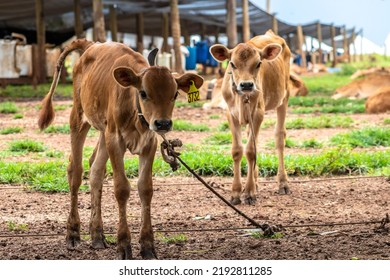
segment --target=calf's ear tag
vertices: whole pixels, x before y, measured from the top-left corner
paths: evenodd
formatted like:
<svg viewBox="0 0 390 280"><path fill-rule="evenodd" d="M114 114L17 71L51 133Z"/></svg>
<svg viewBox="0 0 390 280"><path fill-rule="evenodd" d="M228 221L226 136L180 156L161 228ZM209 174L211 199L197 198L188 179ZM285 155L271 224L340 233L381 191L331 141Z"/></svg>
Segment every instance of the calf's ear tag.
<svg viewBox="0 0 390 280"><path fill-rule="evenodd" d="M191 80L190 83L189 90L187 94L188 98L188 103L191 103L195 101L199 101L200 99L200 97L199 90L197 89L193 80Z"/></svg>

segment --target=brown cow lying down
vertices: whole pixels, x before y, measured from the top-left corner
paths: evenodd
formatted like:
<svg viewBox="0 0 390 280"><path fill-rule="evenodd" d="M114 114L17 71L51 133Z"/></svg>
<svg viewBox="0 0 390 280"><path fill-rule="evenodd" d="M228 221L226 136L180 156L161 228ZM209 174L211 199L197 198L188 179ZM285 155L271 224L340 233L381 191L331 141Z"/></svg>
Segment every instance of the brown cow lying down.
<svg viewBox="0 0 390 280"><path fill-rule="evenodd" d="M265 111L276 109L277 113L277 121L275 135L279 162L277 178L280 194L286 194L290 193L287 181L287 175L284 165L284 150L286 133L285 122L289 93L288 87L290 60L290 50L282 37L274 35L272 31L268 31L265 35L257 36L246 43L242 43L231 49L219 44L214 45L209 49L215 59L221 62L228 58L229 64L222 85L222 95L227 104L229 112L227 116L232 134L232 153L234 164L234 176L232 188L232 204L242 203L240 197L242 192L241 173L241 161L244 151L241 136L241 125L248 125L251 118L253 122L253 131L249 129L248 142L245 148L245 154L248 164L248 173L244 193L244 201L248 204L254 204L256 200L256 182L258 174L258 168L256 164L256 150L254 139L258 138L259 129L264 117Z"/></svg>
<svg viewBox="0 0 390 280"><path fill-rule="evenodd" d="M390 74L390 68L378 67L371 67L373 68L358 70L349 78L354 79L355 79L359 77L364 76L375 73L378 74Z"/></svg>
<svg viewBox="0 0 390 280"><path fill-rule="evenodd" d="M222 96L221 85L222 87L223 77L219 77L214 83L214 86L212 90L212 98L211 102L206 103L203 105L203 109L208 110L206 109L217 108L227 109L227 105L225 101ZM290 96L305 96L308 94L308 90L302 79L296 75L292 73L290 75L289 84Z"/></svg>
<svg viewBox="0 0 390 280"><path fill-rule="evenodd" d="M386 86L390 86L390 74L382 74L375 73L368 75L361 79L355 80L347 84L336 89L336 93L331 98L337 99L343 97L351 98L364 99L372 95L376 91L380 88Z"/></svg>
<svg viewBox="0 0 390 280"><path fill-rule="evenodd" d="M375 114L376 113L385 113L390 111L390 86L389 86L378 89L373 95L372 95L367 99L365 104L366 112L369 113Z"/></svg>
<svg viewBox="0 0 390 280"><path fill-rule="evenodd" d="M141 210L140 251L143 258L149 259L156 258L151 220L152 178L152 166L157 146L157 134L164 134L172 129L172 113L178 89L187 91L192 80L199 89L204 80L196 74L185 74L175 78L167 67L153 66L156 53L147 62L142 55L119 43L94 43L83 40L76 40L67 47L61 55L57 63L57 68L51 88L44 100L38 123L41 129L46 128L54 118L52 99L64 60L69 53L74 50L84 51L74 69L73 73L74 101L70 118L71 142L71 154L68 169L68 179L71 195L71 207L67 225L67 248L72 249L80 243L80 220L78 212L78 192L82 179L83 172L82 163L82 152L87 133L91 126L100 131L99 141L90 160L91 212L90 231L93 248L99 249L107 246L103 232L103 225L101 213L101 200L103 180L105 175L106 162L109 158L113 167L114 192L118 204L119 216L117 239L118 258L123 259L132 259L130 231L128 227L126 209L130 190L130 186L125 174L123 158L126 151L139 155L139 168L138 191L142 205Z"/></svg>

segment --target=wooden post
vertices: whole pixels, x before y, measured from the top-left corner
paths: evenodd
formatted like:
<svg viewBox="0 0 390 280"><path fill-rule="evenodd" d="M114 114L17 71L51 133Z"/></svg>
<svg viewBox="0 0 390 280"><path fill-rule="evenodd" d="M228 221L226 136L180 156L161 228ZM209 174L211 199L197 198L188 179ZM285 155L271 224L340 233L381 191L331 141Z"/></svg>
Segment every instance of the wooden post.
<svg viewBox="0 0 390 280"><path fill-rule="evenodd" d="M185 20L181 20L182 34L184 38L184 43L186 46L190 46L191 42L190 41L190 37L187 26L187 21Z"/></svg>
<svg viewBox="0 0 390 280"><path fill-rule="evenodd" d="M184 70L182 66L181 47L181 41L180 43L181 36L180 19L178 5L178 0L172 0L170 1L171 5L171 29L173 40L173 46L175 58L175 61L174 70L179 73L184 73Z"/></svg>
<svg viewBox="0 0 390 280"><path fill-rule="evenodd" d="M220 27L218 26L216 27L215 28L215 43L218 44L219 43L219 39Z"/></svg>
<svg viewBox="0 0 390 280"><path fill-rule="evenodd" d="M356 46L355 42L356 38L355 28L354 27L352 34L352 39L351 39L353 50L354 55L350 57L352 58L352 62L356 62L357 61Z"/></svg>
<svg viewBox="0 0 390 280"><path fill-rule="evenodd" d="M105 30L105 26L103 10L103 5L102 0L93 0L93 14L94 26L93 31L94 41L105 42L106 40Z"/></svg>
<svg viewBox="0 0 390 280"><path fill-rule="evenodd" d="M110 5L109 10L110 29L111 33L111 37L112 41L118 42L117 19L116 9L116 5Z"/></svg>
<svg viewBox="0 0 390 280"><path fill-rule="evenodd" d="M46 81L46 51L45 46L46 40L45 33L44 10L44 0L35 0L35 9L36 21L37 43L37 47L34 53L36 65L34 65L34 72L33 83L37 84L42 83Z"/></svg>
<svg viewBox="0 0 390 280"><path fill-rule="evenodd" d="M227 10L226 27L226 31L228 39L228 48L234 48L237 44L237 30L236 9L236 0L227 0Z"/></svg>
<svg viewBox="0 0 390 280"><path fill-rule="evenodd" d="M162 14L162 20L163 22L162 27L162 31L163 43L161 48L161 52L163 53L165 52L169 52L168 44L169 28L168 14L167 13L163 13L165 14Z"/></svg>
<svg viewBox="0 0 390 280"><path fill-rule="evenodd" d="M278 35L278 20L277 22L276 14L273 14L272 17L272 29L275 34Z"/></svg>
<svg viewBox="0 0 390 280"><path fill-rule="evenodd" d="M242 34L242 38L243 42L246 42L250 40L250 23L248 7L248 0L242 0L242 8L243 14L242 25L243 23L242 29L243 27Z"/></svg>
<svg viewBox="0 0 390 280"><path fill-rule="evenodd" d="M302 25L298 25L297 27L297 31L298 47L298 52L300 53L301 57L301 65L299 66L306 68L307 66L306 59L306 55L304 51L303 52L303 47L304 41Z"/></svg>
<svg viewBox="0 0 390 280"><path fill-rule="evenodd" d="M205 40L206 38L206 27L204 23L200 23L200 27L201 31L200 37L201 41Z"/></svg>
<svg viewBox="0 0 390 280"><path fill-rule="evenodd" d="M349 54L349 50L347 34L346 26L344 26L343 29L343 45L344 55L345 55L349 56L347 58L349 63L351 62Z"/></svg>
<svg viewBox="0 0 390 280"><path fill-rule="evenodd" d="M270 6L270 0L266 0L266 11L269 15L271 12L270 9L271 11Z"/></svg>
<svg viewBox="0 0 390 280"><path fill-rule="evenodd" d="M363 30L362 28L360 32L361 40L361 48L360 61L363 61L364 60L363 51L363 38L364 40L363 34Z"/></svg>
<svg viewBox="0 0 390 280"><path fill-rule="evenodd" d="M136 22L137 36L137 51L142 54L142 53L144 49L143 41L144 33L144 18L143 13L138 13L140 14L137 14Z"/></svg>
<svg viewBox="0 0 390 280"><path fill-rule="evenodd" d="M336 57L337 55L336 50L335 33L335 26L332 24L330 28L331 36L332 51L333 55L332 67L335 67L336 65Z"/></svg>
<svg viewBox="0 0 390 280"><path fill-rule="evenodd" d="M83 36L83 24L81 18L81 7L80 0L74 0L74 8L75 26L75 34L77 38L82 38Z"/></svg>
<svg viewBox="0 0 390 280"><path fill-rule="evenodd" d="M322 44L322 30L320 22L318 22L317 25L317 37L319 45L318 53L319 55L319 63L323 63L323 59Z"/></svg>

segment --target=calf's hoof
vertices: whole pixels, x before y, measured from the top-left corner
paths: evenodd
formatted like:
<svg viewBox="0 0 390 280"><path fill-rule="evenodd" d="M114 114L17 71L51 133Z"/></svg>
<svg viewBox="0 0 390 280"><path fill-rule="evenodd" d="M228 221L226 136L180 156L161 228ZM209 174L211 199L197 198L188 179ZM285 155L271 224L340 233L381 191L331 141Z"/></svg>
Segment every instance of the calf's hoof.
<svg viewBox="0 0 390 280"><path fill-rule="evenodd" d="M281 183L279 186L278 194L283 195L287 195L291 194L290 188L289 187L287 183Z"/></svg>
<svg viewBox="0 0 390 280"><path fill-rule="evenodd" d="M96 238L93 240L92 241L92 248L97 249L104 249L108 247L108 244L106 240L104 235L102 234L100 238Z"/></svg>
<svg viewBox="0 0 390 280"><path fill-rule="evenodd" d="M141 249L141 257L144 259L150 260L154 259L158 259L154 248L150 249Z"/></svg>
<svg viewBox="0 0 390 280"><path fill-rule="evenodd" d="M245 202L245 204L250 205L255 205L256 203L256 197L252 196L254 197L250 196L246 196L244 200Z"/></svg>
<svg viewBox="0 0 390 280"><path fill-rule="evenodd" d="M132 260L132 254L131 245L128 245L124 246L118 246L118 249L117 256L119 260Z"/></svg>
<svg viewBox="0 0 390 280"><path fill-rule="evenodd" d="M241 199L238 197L232 197L231 200L231 204L236 205L242 204L241 203Z"/></svg>
<svg viewBox="0 0 390 280"><path fill-rule="evenodd" d="M81 243L80 236L78 235L68 235L66 238L66 243L67 249L72 250L73 250Z"/></svg>

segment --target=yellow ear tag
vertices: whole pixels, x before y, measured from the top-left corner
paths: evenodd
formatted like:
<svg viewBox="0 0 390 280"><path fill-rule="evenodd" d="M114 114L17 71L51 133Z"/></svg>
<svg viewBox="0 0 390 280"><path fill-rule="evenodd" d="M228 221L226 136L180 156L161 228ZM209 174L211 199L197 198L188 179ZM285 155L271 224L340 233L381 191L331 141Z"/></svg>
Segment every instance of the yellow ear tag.
<svg viewBox="0 0 390 280"><path fill-rule="evenodd" d="M191 103L195 101L199 101L200 99L200 97L199 90L197 89L193 80L191 80L189 90L187 94L188 96L188 103Z"/></svg>

